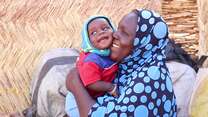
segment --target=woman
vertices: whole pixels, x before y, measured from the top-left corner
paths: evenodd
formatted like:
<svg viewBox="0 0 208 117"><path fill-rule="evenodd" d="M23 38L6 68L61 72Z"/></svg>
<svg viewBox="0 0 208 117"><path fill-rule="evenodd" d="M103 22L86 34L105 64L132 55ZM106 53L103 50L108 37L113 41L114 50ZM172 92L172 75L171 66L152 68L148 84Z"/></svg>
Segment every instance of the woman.
<svg viewBox="0 0 208 117"><path fill-rule="evenodd" d="M96 101L91 98L84 87L80 80L76 69L71 70L66 81L67 87L74 95L78 105L81 116L87 116L87 115L96 117L109 116L115 117L118 116L126 117L129 116L139 116L143 117L162 116L166 117L172 116L176 116L176 101L175 96L173 91L172 82L169 76L169 73L165 63L164 49L167 44L168 40L168 28L165 22L159 15L152 11L144 10L135 10L123 17L118 26L118 30L114 34L114 40L111 49L111 57L113 60L120 61L119 68L120 68L115 82L119 85L120 95L118 98L106 95L98 97Z"/></svg>

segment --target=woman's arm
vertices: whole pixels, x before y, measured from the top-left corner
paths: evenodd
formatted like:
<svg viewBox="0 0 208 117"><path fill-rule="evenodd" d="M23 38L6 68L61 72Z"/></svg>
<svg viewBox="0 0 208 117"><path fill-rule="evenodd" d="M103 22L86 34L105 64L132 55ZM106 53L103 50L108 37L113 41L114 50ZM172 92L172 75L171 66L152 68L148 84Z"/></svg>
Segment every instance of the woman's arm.
<svg viewBox="0 0 208 117"><path fill-rule="evenodd" d="M112 91L115 86L115 85L109 82L102 81L98 81L96 82L91 84L86 87L89 88L91 90L99 92L108 92Z"/></svg>
<svg viewBox="0 0 208 117"><path fill-rule="evenodd" d="M91 84L87 86L88 89L99 92L106 92L115 97L118 97L118 89L116 84L113 84L109 82L102 81L98 81L96 82Z"/></svg>
<svg viewBox="0 0 208 117"><path fill-rule="evenodd" d="M83 85L81 81L78 73L76 69L77 68L73 68L69 73L66 80L66 85L67 89L73 93L77 103L79 109L80 115L82 117L87 117L91 107L92 107L93 104L95 104L95 100L92 99Z"/></svg>

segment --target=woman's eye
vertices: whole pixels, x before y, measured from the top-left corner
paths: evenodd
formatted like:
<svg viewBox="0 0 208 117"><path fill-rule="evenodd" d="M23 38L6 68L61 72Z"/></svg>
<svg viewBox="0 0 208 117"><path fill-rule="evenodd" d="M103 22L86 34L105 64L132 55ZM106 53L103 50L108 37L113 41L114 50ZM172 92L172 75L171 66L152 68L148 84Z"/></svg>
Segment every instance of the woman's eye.
<svg viewBox="0 0 208 117"><path fill-rule="evenodd" d="M129 36L129 31L128 31L124 29L123 32L125 35Z"/></svg>
<svg viewBox="0 0 208 117"><path fill-rule="evenodd" d="M124 34L128 36L130 35L125 31L124 30Z"/></svg>

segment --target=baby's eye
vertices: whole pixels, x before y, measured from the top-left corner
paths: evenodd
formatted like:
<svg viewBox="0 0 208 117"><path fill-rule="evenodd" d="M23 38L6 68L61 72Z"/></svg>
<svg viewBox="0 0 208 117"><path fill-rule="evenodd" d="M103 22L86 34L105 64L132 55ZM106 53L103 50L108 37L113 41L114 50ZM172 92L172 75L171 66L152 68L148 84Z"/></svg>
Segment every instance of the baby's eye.
<svg viewBox="0 0 208 117"><path fill-rule="evenodd" d="M109 27L105 27L104 26L103 31L107 31L111 28Z"/></svg>
<svg viewBox="0 0 208 117"><path fill-rule="evenodd" d="M96 31L95 31L90 34L94 36L98 33Z"/></svg>

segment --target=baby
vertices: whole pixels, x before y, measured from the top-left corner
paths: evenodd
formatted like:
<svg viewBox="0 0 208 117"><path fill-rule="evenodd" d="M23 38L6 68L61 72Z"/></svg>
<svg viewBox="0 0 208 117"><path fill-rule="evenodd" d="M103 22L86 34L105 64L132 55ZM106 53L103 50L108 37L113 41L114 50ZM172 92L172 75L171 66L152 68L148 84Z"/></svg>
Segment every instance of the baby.
<svg viewBox="0 0 208 117"><path fill-rule="evenodd" d="M111 83L115 76L118 69L118 67L116 63L112 61L109 57L110 52L109 47L111 46L113 39L112 35L114 30L114 29L110 21L107 17L99 16L91 18L85 23L83 30L82 35L83 40L82 42L82 46L83 52L80 53L80 55L79 59L77 63L77 68L80 74L81 79L84 85L87 89L90 95L95 98L98 96L102 95L106 92L109 92L109 94L116 96L115 93L116 85L115 85Z"/></svg>
<svg viewBox="0 0 208 117"><path fill-rule="evenodd" d="M82 51L80 54L79 58L78 58L76 66L79 72L81 80L89 93L93 98L95 98L102 95L106 92L111 95L113 96L117 96L117 85L112 83L118 69L117 63L116 63L109 58L110 51L109 48L111 45L113 40L113 36L112 36L114 29L112 24L108 18L103 16L94 16L96 17L92 17L86 22L85 23L82 32ZM77 113L78 109L77 106L71 107L72 103L70 100L72 100L73 95L69 93L66 98L66 111L69 116L71 116ZM75 113L74 109L77 109Z"/></svg>

